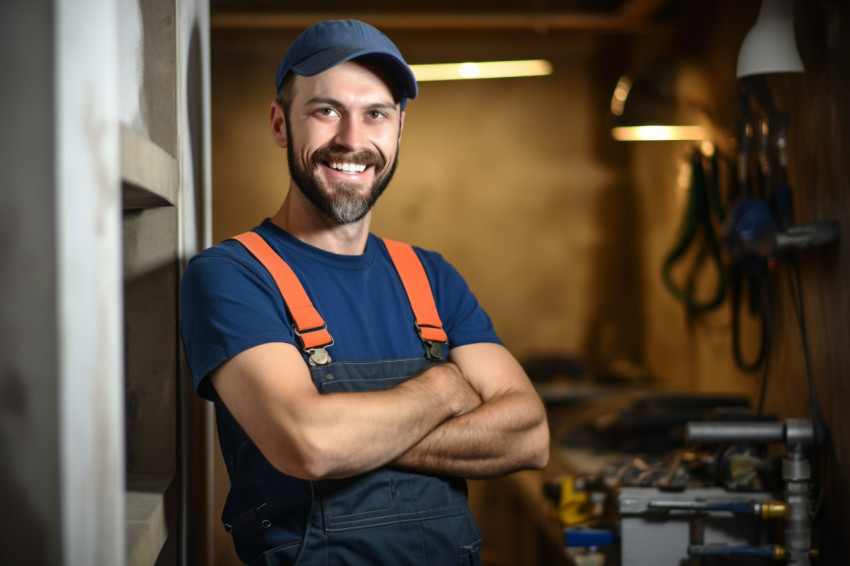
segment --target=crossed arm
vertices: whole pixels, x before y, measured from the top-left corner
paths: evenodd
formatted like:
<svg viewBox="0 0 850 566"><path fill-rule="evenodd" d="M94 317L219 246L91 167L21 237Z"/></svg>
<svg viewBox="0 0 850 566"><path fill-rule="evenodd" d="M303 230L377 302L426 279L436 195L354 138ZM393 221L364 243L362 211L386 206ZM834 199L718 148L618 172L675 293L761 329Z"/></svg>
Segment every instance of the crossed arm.
<svg viewBox="0 0 850 566"><path fill-rule="evenodd" d="M445 421L393 462L395 466L416 471L460 476L470 478L494 477L525 468L542 468L547 464L549 453L549 429L543 404L520 365L504 347L496 344L475 344L452 349L449 360L456 365L482 400L481 404L472 410Z"/></svg>
<svg viewBox="0 0 850 566"><path fill-rule="evenodd" d="M270 343L244 351L220 366L210 377L222 401L272 465L284 473L306 479L346 477L387 465L415 471L481 478L495 476L526 468L542 468L548 460L549 434L543 405L518 363L504 347L496 344L475 344L452 349L449 363L436 366L392 388L380 391L319 394L299 353L291 344Z"/></svg>

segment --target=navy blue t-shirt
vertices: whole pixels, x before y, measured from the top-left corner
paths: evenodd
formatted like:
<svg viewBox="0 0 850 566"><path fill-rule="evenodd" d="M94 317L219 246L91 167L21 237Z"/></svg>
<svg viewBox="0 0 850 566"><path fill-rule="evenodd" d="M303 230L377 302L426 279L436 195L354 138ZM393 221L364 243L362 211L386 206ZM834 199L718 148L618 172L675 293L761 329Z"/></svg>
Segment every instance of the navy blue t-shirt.
<svg viewBox="0 0 850 566"><path fill-rule="evenodd" d="M370 233L363 255L356 256L339 255L316 248L298 240L267 219L255 229L291 267L326 324L335 343L327 349L334 362L392 360L424 357L424 347L416 332L413 313L399 277L382 241ZM188 264L181 283L181 330L188 363L198 394L207 399L215 399L207 377L212 370L235 355L252 347L271 342L285 342L298 346L289 316L274 280L265 268L238 242L229 240L197 254ZM431 283L438 311L449 340L449 347L485 342L501 343L490 320L459 273L438 253L415 248Z"/></svg>

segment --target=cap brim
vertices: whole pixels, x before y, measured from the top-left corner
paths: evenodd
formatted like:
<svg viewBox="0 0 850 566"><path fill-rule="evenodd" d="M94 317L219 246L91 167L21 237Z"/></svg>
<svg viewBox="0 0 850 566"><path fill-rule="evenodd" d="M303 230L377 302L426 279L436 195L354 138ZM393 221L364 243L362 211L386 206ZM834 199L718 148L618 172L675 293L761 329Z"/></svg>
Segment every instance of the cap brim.
<svg viewBox="0 0 850 566"><path fill-rule="evenodd" d="M354 59L367 56L380 59L391 74L400 84L404 91L403 94L406 98L415 99L418 93L418 88L415 77L406 63L395 54L384 51L348 46L337 46L322 51L292 66L291 71L303 76L313 76L323 72L341 63Z"/></svg>

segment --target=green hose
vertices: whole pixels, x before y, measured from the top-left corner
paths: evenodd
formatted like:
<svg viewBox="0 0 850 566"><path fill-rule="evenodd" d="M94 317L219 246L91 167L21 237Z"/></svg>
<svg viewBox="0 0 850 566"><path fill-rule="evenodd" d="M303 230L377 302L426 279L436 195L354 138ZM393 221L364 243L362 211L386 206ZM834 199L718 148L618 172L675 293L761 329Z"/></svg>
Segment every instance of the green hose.
<svg viewBox="0 0 850 566"><path fill-rule="evenodd" d="M672 294L693 314L711 310L719 306L724 301L726 290L726 271L723 261L721 248L714 231L711 209L722 221L724 214L720 202L718 186L717 159L716 155L712 155L710 159L711 173L707 176L702 164L703 158L702 154L697 148L691 156L692 170L688 201L684 217L676 241L664 260L662 268L662 277L665 284ZM693 243L700 228L703 232L704 241L689 274L688 284L684 290L673 280L671 272L673 265L679 261ZM717 272L717 284L712 296L703 300L697 299L692 292L700 266L708 259L713 263Z"/></svg>

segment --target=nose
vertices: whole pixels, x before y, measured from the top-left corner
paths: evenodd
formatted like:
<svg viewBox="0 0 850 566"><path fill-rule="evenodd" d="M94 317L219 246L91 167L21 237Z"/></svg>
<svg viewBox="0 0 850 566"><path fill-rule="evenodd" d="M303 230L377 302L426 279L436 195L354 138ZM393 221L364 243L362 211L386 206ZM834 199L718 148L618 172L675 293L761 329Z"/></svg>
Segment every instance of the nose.
<svg viewBox="0 0 850 566"><path fill-rule="evenodd" d="M335 139L336 144L353 151L362 148L365 143L365 132L364 125L352 115L347 113L342 116L339 121Z"/></svg>

